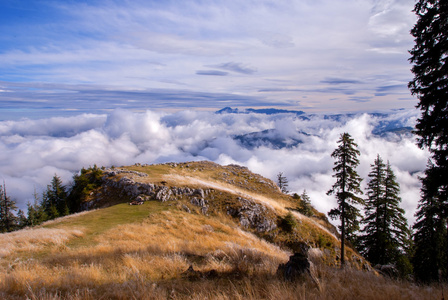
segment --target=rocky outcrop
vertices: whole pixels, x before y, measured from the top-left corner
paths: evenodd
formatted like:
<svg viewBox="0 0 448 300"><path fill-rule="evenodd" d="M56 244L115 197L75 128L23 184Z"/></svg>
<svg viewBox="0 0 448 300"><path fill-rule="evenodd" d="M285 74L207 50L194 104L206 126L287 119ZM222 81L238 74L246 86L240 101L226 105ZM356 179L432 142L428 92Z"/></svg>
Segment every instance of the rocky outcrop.
<svg viewBox="0 0 448 300"><path fill-rule="evenodd" d="M206 214L208 210L209 206L208 205L208 201L203 198L199 198L193 197L190 202L192 204L201 208L201 210L202 214Z"/></svg>
<svg viewBox="0 0 448 300"><path fill-rule="evenodd" d="M227 208L227 214L228 214L239 219L241 225L245 228L252 228L259 232L268 232L273 230L277 228L275 219L271 218L270 215L275 215L275 212L271 209L261 204L249 199L238 197L237 199L239 205L232 206Z"/></svg>
<svg viewBox="0 0 448 300"><path fill-rule="evenodd" d="M201 208L201 213L206 214L208 210L208 202L205 198L210 195L213 190L211 189L203 189L199 188L195 189L187 187L170 187L163 185L158 185L151 183L140 182L137 177L147 177L148 175L140 172L116 169L105 169L103 178L102 178L105 188L111 188L119 190L120 196L125 196L129 197L135 201L140 201L155 200L163 202L175 200L181 197L186 197L191 198L190 203ZM120 174L129 174L130 178L126 175L117 180L116 176Z"/></svg>
<svg viewBox="0 0 448 300"><path fill-rule="evenodd" d="M141 177L147 177L148 175L148 174L136 171L131 170L113 169L105 169L104 172L107 176L117 176L115 175L126 173L130 174L134 174Z"/></svg>
<svg viewBox="0 0 448 300"><path fill-rule="evenodd" d="M164 202L171 200L173 193L171 189L165 186L160 186L154 198L159 201Z"/></svg>
<svg viewBox="0 0 448 300"><path fill-rule="evenodd" d="M146 180L141 180L149 175L140 172L117 169L106 169L102 178L105 189L112 189L118 192L121 197L128 197L133 201L143 201L154 200L164 202L187 198L190 204L199 208L202 214L207 214L210 208L209 200L213 199L213 189L208 189L184 187L173 187L167 186L165 181L160 185L144 182ZM250 199L240 197L230 200L226 210L227 214L239 220L241 226L246 229L253 229L259 233L264 233L272 231L277 228L275 211L269 207ZM188 207L184 205L184 211L192 211ZM239 170L245 170L244 168L238 167ZM235 169L236 165L231 167Z"/></svg>

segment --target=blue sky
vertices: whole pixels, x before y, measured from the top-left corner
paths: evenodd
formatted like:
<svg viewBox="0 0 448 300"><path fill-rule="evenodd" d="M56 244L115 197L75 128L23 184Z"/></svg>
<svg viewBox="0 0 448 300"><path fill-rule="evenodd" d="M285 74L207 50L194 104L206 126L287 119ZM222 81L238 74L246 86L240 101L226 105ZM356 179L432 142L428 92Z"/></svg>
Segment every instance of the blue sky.
<svg viewBox="0 0 448 300"><path fill-rule="evenodd" d="M186 109L215 110L226 106L239 107L280 107L311 112L333 112L385 110L414 107L417 102L410 94L406 86L411 77L408 51L414 44L409 32L416 20L412 11L415 0L281 0L238 1L234 0L122 1L67 1L35 0L31 1L1 0L0 8L0 120L70 115L88 112L103 113L122 108L138 111L147 109L173 111Z"/></svg>

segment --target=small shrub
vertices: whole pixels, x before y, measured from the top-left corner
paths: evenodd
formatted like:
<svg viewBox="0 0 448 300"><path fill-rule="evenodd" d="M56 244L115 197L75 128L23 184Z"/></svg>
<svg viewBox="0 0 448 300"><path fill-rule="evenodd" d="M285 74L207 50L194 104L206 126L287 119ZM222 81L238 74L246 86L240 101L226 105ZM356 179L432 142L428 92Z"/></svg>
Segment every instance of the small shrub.
<svg viewBox="0 0 448 300"><path fill-rule="evenodd" d="M291 212L290 212L284 217L282 217L280 218L279 227L285 231L290 233L291 232L292 232L294 228L298 225L296 220L294 216L293 216Z"/></svg>
<svg viewBox="0 0 448 300"><path fill-rule="evenodd" d="M304 191L299 197L301 200L299 205L297 208L298 211L304 215L308 216L309 217L314 215L313 209L310 198L307 194L305 190Z"/></svg>

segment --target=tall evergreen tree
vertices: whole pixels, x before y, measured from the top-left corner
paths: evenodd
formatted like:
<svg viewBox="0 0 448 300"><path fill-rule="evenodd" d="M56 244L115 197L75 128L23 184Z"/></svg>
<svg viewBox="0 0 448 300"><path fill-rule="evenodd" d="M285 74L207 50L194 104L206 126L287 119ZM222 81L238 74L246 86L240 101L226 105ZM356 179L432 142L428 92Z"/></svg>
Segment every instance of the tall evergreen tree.
<svg viewBox="0 0 448 300"><path fill-rule="evenodd" d="M338 141L339 146L334 151L331 155L335 160L333 171L336 173L332 176L336 178L336 182L327 193L328 195L332 194L336 194L338 207L333 209L328 213L330 217L334 219L339 218L341 221L339 228L341 232L341 269L345 264L345 239L353 243L356 242L355 232L359 230L359 218L361 217L359 209L354 205L359 204L364 204L364 200L357 195L362 194L360 186L362 180L356 171L356 167L360 164L357 157L361 154L357 149L357 145L348 133L343 133Z"/></svg>
<svg viewBox="0 0 448 300"><path fill-rule="evenodd" d="M17 209L16 202L7 195L6 190L6 186L4 182L3 186L0 184L0 232L7 232L15 230L17 223L17 219L14 213Z"/></svg>
<svg viewBox="0 0 448 300"><path fill-rule="evenodd" d="M445 161L448 142L448 109L447 105L448 97L448 67L447 63L448 57L448 2L444 0L419 0L416 4L414 10L418 17L417 22L410 33L415 37L415 44L413 48L410 52L411 56L410 61L414 64L412 70L414 74L414 78L409 84L412 93L418 97L419 101L417 107L422 111L422 115L417 121L416 132L419 136L419 145L429 147L436 155L440 150L440 154L445 153Z"/></svg>
<svg viewBox="0 0 448 300"><path fill-rule="evenodd" d="M374 264L394 264L402 270L407 259L405 253L409 246L409 237L410 233L407 225L407 221L404 215L404 211L400 206L401 199L399 196L400 188L389 162L385 166L379 154L372 165L372 169L368 176L369 178L365 211L367 215L363 221L366 225L363 230L364 234L360 239L361 240L360 247L361 251L370 262Z"/></svg>
<svg viewBox="0 0 448 300"><path fill-rule="evenodd" d="M422 184L421 197L416 215L416 222L413 227L414 231L413 240L414 238L414 254L412 261L414 269L414 273L417 280L425 282L435 281L439 279L439 271L446 279L447 273L447 256L446 249L448 245L446 237L447 236L446 221L443 202L439 198L437 182L432 180L435 175L431 174L438 171L430 161L425 172L425 176L421 178Z"/></svg>
<svg viewBox="0 0 448 300"><path fill-rule="evenodd" d="M419 136L418 145L422 148L427 147L432 157L431 165L422 181L422 192L417 215L417 223L413 226L416 230L414 237L415 247L415 255L414 259L416 278L436 280L439 268L446 276L447 272L446 262L440 265L441 262L445 262L447 241L441 242L439 238L446 235L446 221L448 213L448 165L448 17L448 0L419 0L415 5L414 11L418 18L416 23L411 32L415 39L415 44L410 53L413 66L414 79L408 84L412 94L417 96L419 100L417 107L421 110L421 116L417 121L415 133ZM427 264L425 269L425 263L433 262L432 266ZM436 263L433 259L439 259Z"/></svg>
<svg viewBox="0 0 448 300"><path fill-rule="evenodd" d="M384 249L386 248L386 231L384 221L384 212L385 178L385 165L379 155L378 155L371 167L371 171L368 175L369 179L367 186L367 196L365 210L366 215L363 221L366 224L362 231L364 234L360 239L360 251L372 264L386 264Z"/></svg>
<svg viewBox="0 0 448 300"><path fill-rule="evenodd" d="M17 225L16 229L18 230L23 228L27 226L28 224L28 222L27 217L26 217L24 212L20 209L19 208L17 215Z"/></svg>
<svg viewBox="0 0 448 300"><path fill-rule="evenodd" d="M46 190L43 194L42 205L49 219L52 219L69 214L67 200L67 194L65 186L63 186L62 181L58 175L54 175L50 185L48 185Z"/></svg>
<svg viewBox="0 0 448 300"><path fill-rule="evenodd" d="M47 214L46 214L36 191L34 191L34 203L27 202L27 207L28 214L27 221L27 225L30 226L35 226L40 224L47 220L48 218Z"/></svg>

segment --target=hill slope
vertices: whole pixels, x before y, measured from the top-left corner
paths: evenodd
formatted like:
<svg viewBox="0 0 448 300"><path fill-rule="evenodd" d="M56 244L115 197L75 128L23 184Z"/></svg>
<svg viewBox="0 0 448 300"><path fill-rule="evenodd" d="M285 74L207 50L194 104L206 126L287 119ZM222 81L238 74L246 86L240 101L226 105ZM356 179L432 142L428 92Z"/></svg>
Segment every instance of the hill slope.
<svg viewBox="0 0 448 300"><path fill-rule="evenodd" d="M317 279L329 274L323 266L338 266L339 245L334 229L322 214L314 211L315 217L307 217L291 209L301 206L300 201L282 193L273 182L242 167L234 165L224 167L210 162L192 162L183 164L139 165L103 170L101 185L94 188L82 200L81 206L91 210L51 221L38 227L0 235L1 250L0 279L0 296L5 299L24 298L41 299L58 298L83 299L112 298L116 299L186 298L228 298L223 296L256 298L289 297L296 294L298 289L311 290L324 298L325 286ZM286 283L275 275L278 265L287 261L289 256L303 242L313 247L312 256L319 268L315 269L315 281L306 279L302 286ZM352 270L369 268L369 264L349 248L346 255ZM368 280L375 283L381 278L363 272L356 276L374 276ZM341 280L353 280L353 273L344 273ZM289 210L294 218L292 224L286 222ZM143 201L142 205L128 205L133 201ZM408 296L400 290L400 295Z"/></svg>

